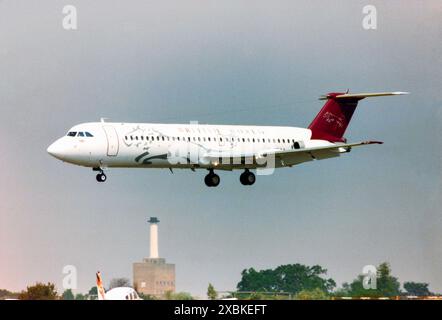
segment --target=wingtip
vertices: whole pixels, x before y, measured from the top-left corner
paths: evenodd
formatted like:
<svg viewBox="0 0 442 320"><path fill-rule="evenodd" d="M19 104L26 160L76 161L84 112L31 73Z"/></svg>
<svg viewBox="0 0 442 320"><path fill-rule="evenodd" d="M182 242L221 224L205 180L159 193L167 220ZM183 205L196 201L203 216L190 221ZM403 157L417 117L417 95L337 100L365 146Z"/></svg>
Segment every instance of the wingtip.
<svg viewBox="0 0 442 320"><path fill-rule="evenodd" d="M365 141L361 144L382 144L385 142L379 141Z"/></svg>

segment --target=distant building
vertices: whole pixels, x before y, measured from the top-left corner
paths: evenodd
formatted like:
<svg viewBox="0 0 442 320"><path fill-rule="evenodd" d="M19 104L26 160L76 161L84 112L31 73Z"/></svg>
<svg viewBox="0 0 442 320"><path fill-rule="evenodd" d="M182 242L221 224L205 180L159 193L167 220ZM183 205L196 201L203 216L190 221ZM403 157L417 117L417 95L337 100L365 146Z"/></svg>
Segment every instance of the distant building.
<svg viewBox="0 0 442 320"><path fill-rule="evenodd" d="M159 220L155 217L151 217L149 221L150 225L150 258L144 258L142 262L135 262L133 265L133 284L138 293L155 296L161 298L167 291L175 292L175 264L168 264L164 258L159 258L158 247L158 226Z"/></svg>

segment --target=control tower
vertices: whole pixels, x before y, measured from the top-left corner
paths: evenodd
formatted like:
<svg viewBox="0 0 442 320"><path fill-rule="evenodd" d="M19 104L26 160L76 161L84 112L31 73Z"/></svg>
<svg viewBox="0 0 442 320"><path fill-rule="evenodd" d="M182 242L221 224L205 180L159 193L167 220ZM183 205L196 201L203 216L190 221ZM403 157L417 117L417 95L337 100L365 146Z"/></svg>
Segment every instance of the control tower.
<svg viewBox="0 0 442 320"><path fill-rule="evenodd" d="M150 254L149 258L145 258L140 262L133 263L133 284L138 293L154 296L161 299L167 291L175 292L175 265L166 263L165 259L159 257L158 242L158 227L159 221L157 217L152 217L147 221L150 225Z"/></svg>

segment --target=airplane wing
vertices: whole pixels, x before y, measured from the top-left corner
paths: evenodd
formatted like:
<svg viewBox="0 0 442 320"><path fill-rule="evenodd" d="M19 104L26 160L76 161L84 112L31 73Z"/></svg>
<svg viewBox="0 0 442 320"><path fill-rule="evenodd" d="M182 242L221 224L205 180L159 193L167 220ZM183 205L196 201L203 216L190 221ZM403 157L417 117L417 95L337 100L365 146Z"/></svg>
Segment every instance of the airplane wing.
<svg viewBox="0 0 442 320"><path fill-rule="evenodd" d="M384 142L376 141L361 141L363 142L349 143L350 144L342 143L335 143L331 145L314 147L308 148L303 148L291 150L287 150L279 151L274 153L276 159L279 159L283 165L290 165L308 161L325 159L339 156L341 153L350 152L351 148L361 146L373 144L381 144ZM264 153L263 156L267 156Z"/></svg>
<svg viewBox="0 0 442 320"><path fill-rule="evenodd" d="M204 162L214 164L215 166L225 161L221 159L228 159L234 163L240 164L242 159L247 158L255 162L260 159L269 158L273 156L279 165L285 166L289 166L309 161L330 158L339 156L342 153L349 152L351 148L361 146L373 144L381 144L384 142L376 141L361 141L363 142L349 143L331 143L327 145L318 146L287 150L273 149L258 153L249 152L239 153L227 151L212 151L203 156Z"/></svg>

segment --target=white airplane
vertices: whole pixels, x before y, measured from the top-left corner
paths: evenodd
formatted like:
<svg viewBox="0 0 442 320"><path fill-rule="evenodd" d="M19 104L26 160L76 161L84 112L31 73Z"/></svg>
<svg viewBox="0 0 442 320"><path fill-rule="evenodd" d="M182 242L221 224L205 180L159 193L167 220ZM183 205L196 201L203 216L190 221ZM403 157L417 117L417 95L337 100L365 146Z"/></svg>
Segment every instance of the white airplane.
<svg viewBox="0 0 442 320"><path fill-rule="evenodd" d="M352 94L346 93L330 93L319 98L327 101L308 128L268 126L218 125L184 124L123 123L97 122L80 124L71 128L64 137L57 140L47 148L47 152L59 160L81 166L90 167L97 171L96 180L101 183L107 180L103 169L112 168L168 168L172 173L174 168L205 169L209 171L204 180L207 186L214 187L219 186L220 178L213 170L232 170L237 169L245 171L240 175L240 182L244 185L253 185L256 179L251 169L262 170L263 174L276 168L287 167L310 161L338 157L342 153L349 152L352 147L383 143L378 141L368 141L348 143L344 134L359 101L368 97L387 96L409 94L405 92L362 93Z"/></svg>
<svg viewBox="0 0 442 320"><path fill-rule="evenodd" d="M141 300L138 295L136 291L132 288L128 287L117 287L105 292L100 272L98 271L96 274L97 292L98 296L98 300Z"/></svg>

